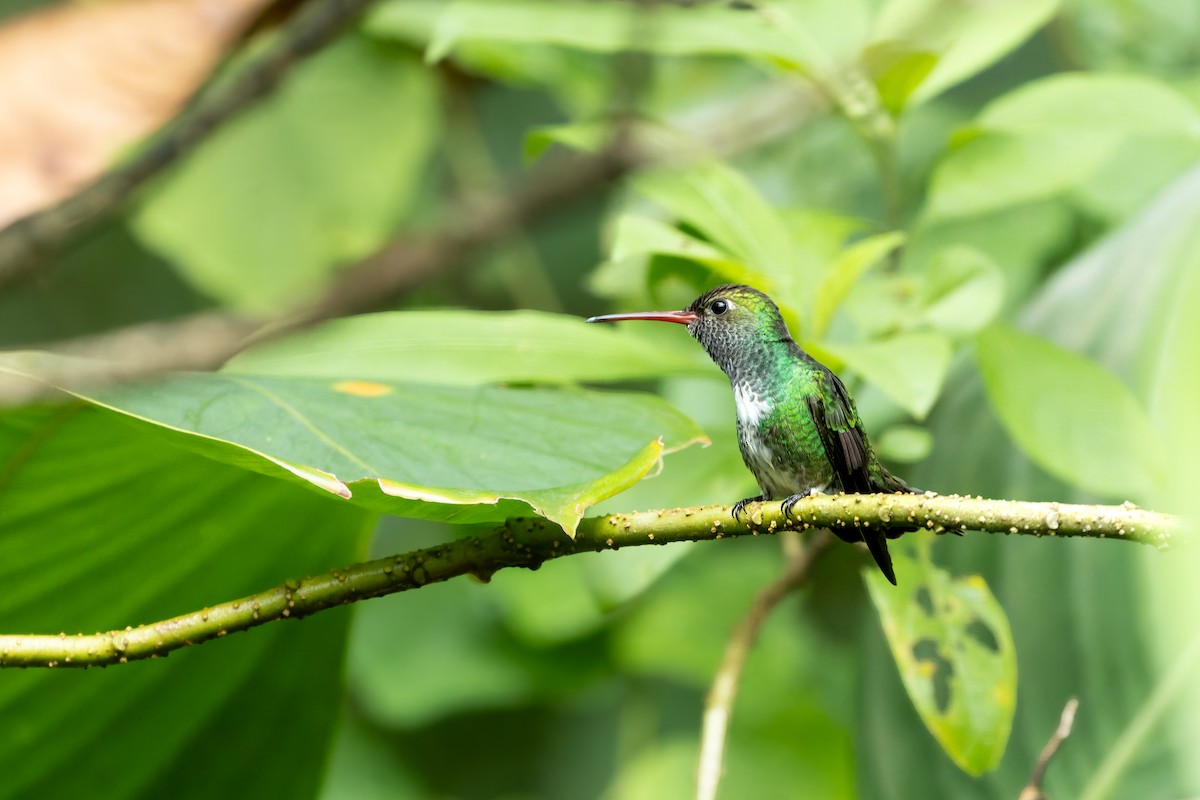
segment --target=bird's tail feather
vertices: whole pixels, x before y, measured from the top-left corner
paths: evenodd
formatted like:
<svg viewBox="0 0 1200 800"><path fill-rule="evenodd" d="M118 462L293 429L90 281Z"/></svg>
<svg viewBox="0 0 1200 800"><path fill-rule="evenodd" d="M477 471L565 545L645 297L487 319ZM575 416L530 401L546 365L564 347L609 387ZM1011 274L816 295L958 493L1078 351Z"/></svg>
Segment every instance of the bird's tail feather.
<svg viewBox="0 0 1200 800"><path fill-rule="evenodd" d="M897 585L896 579L891 558L886 543L886 538L877 531L866 529L863 533L863 538L872 556L882 572L892 585Z"/></svg>

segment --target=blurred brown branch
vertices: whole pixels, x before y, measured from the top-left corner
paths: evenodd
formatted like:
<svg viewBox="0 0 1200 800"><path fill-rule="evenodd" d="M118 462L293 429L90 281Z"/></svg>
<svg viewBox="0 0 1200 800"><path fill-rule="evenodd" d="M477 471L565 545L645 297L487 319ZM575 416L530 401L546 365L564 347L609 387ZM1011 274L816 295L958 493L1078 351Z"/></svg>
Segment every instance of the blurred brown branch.
<svg viewBox="0 0 1200 800"><path fill-rule="evenodd" d="M1046 770L1050 762L1063 742L1070 734L1072 730L1075 716L1079 704L1077 698L1072 697L1066 703L1061 714L1058 725L1040 754L1031 775L1030 781L1020 794L1017 800L1047 800L1043 787L1043 783Z"/></svg>
<svg viewBox="0 0 1200 800"><path fill-rule="evenodd" d="M242 349L252 335L260 342L340 315L373 310L399 293L416 287L448 266L458 263L479 249L506 236L528 222L568 206L632 168L636 163L623 147L614 147L593 156L582 156L563 161L548 161L523 183L448 215L449 222L434 232L403 237L356 266L341 273L323 296L291 316L272 321L254 320L212 311L172 321L150 323L53 345L55 351L99 359L93 369L43 377L44 385L0 372L0 406L18 405L55 392L53 385L92 386L131 381L171 370L212 370Z"/></svg>
<svg viewBox="0 0 1200 800"><path fill-rule="evenodd" d="M785 571L756 596L751 607L732 632L706 702L697 777L696 800L715 800L721 777L727 731L745 663L767 617L786 596L806 583L817 560L833 540L832 532L825 528L806 545L791 554Z"/></svg>
<svg viewBox="0 0 1200 800"><path fill-rule="evenodd" d="M230 80L201 93L163 131L123 163L64 200L46 210L27 215L0 230L0 290L31 276L47 253L63 243L81 226L98 221L122 206L141 185L186 154L229 119L278 86L291 67L332 40L338 32L374 0L307 0L303 8L283 25L274 42L237 72Z"/></svg>
<svg viewBox="0 0 1200 800"><path fill-rule="evenodd" d="M337 316L373 310L487 247L507 239L525 226L572 205L633 170L704 155L706 147L726 154L757 146L799 126L826 109L813 92L788 84L749 94L724 118L724 124L710 126L701 146L693 155L666 151L638 138L636 129L620 130L613 143L598 154L544 159L540 166L514 184L458 204L443 216L447 221L434 231L404 235L354 267L339 273L324 295L289 316L273 320L254 320L218 312L135 326L77 340L48 343L40 348L101 359L88 373L47 376L43 385L0 372L0 407L18 405L56 392L51 385L90 386L133 381L171 370L206 370L218 367L252 341L263 341ZM0 233L0 287L3 281L5 231Z"/></svg>

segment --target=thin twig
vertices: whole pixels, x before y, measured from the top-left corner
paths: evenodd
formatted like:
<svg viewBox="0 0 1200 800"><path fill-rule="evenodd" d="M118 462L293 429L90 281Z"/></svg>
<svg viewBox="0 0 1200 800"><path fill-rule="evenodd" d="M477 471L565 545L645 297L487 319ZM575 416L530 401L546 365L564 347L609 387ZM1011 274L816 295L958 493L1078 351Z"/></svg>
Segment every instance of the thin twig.
<svg viewBox="0 0 1200 800"><path fill-rule="evenodd" d="M81 226L98 221L119 208L144 183L181 158L238 113L277 87L291 67L329 42L375 0L308 0L303 9L285 23L276 40L260 55L254 58L232 80L209 91L204 91L160 133L130 159L51 208L25 216L0 231L0 290L29 276L47 253L59 245Z"/></svg>
<svg viewBox="0 0 1200 800"><path fill-rule="evenodd" d="M252 628L277 619L305 616L337 605L408 590L470 573L486 581L497 570L512 567L536 568L546 561L575 553L773 533L789 529L804 530L858 525L898 528L964 526L992 532L1019 532L1032 535L1083 536L1124 539L1165 547L1183 532L1178 518L1129 506L1086 506L927 495L820 495L801 500L793 509L794 519L784 519L779 502L761 503L739 521L732 518L730 506L668 509L585 518L572 540L555 524L541 518L510 518L498 532L356 565L288 583L268 591L153 624L93 635L0 635L0 666L93 666L162 656L177 649Z"/></svg>
<svg viewBox="0 0 1200 800"><path fill-rule="evenodd" d="M1078 698L1072 697L1066 703L1060 717L1058 725L1041 752L1032 772L1029 782L1020 793L1018 800L1046 800L1047 797L1043 789L1043 782L1047 767L1063 742L1071 734L1078 705Z"/></svg>
<svg viewBox="0 0 1200 800"><path fill-rule="evenodd" d="M766 619L784 597L807 582L813 565L833 540L831 532L826 528L790 559L784 572L756 596L751 607L732 632L706 702L697 777L697 800L715 800L722 772L727 731L745 663Z"/></svg>

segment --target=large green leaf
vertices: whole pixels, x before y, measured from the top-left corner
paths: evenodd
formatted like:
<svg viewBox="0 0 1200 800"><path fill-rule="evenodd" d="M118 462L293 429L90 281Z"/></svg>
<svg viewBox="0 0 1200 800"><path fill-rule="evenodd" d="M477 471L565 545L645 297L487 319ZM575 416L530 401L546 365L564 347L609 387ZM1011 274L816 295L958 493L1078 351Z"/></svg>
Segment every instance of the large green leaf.
<svg viewBox="0 0 1200 800"><path fill-rule="evenodd" d="M312 493L167 446L145 429L132 428L108 413L78 403L55 408L36 408L0 414L0 578L6 599L0 608L0 631L7 633L93 632L167 618L354 560L362 550L375 516L349 504L330 503ZM173 654L168 658L97 670L0 670L0 772L0 797L34 796L205 797L211 793L312 795L316 788L335 720L347 614L337 610L297 624L277 624ZM276 743L277 754L263 752L262 741ZM196 764L205 764L203 781L196 781Z"/></svg>
<svg viewBox="0 0 1200 800"><path fill-rule="evenodd" d="M419 375L421 382L475 387L491 383L564 383L580 381L622 381L710 371L712 366L701 349L688 336L645 338L646 327L585 325L579 318L528 311L483 314L468 311L429 310L379 313L335 320L318 328L255 348L233 359L223 371L237 374L408 381Z"/></svg>
<svg viewBox="0 0 1200 800"><path fill-rule="evenodd" d="M891 585L876 569L867 571L867 586L904 684L920 716L946 752L967 774L978 775L995 769L1003 755L1013 719L1017 685L1016 659L1011 633L1004 611L980 576L955 578L904 548L892 548L899 589Z"/></svg>
<svg viewBox="0 0 1200 800"><path fill-rule="evenodd" d="M150 426L180 443L219 460L321 489L395 515L474 522L503 519L533 509L572 532L587 507L632 485L657 465L663 454L704 439L697 426L669 405L651 396L569 390L444 386L429 384L221 374L183 374L150 384L76 393L82 398ZM39 369L71 363L47 354L28 353L0 357L0 369L37 377Z"/></svg>
<svg viewBox="0 0 1200 800"><path fill-rule="evenodd" d="M382 244L414 200L436 136L437 101L429 71L350 35L299 67L280 91L215 133L158 186L134 217L134 230L147 245L170 259L196 287L225 303L255 313L277 313L316 291L334 268L368 254Z"/></svg>
<svg viewBox="0 0 1200 800"><path fill-rule="evenodd" d="M1117 498L1145 498L1162 479L1160 448L1147 416L1127 388L1099 366L1042 340L999 325L987 329L977 340L976 352L984 382L998 415L1023 451L1049 472L1086 489Z"/></svg>

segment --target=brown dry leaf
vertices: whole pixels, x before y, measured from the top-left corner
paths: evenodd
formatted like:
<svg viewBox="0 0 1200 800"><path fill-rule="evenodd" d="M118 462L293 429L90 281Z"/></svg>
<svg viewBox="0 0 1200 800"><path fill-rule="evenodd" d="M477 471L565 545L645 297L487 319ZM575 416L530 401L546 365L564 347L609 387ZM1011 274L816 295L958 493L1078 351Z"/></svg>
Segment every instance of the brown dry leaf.
<svg viewBox="0 0 1200 800"><path fill-rule="evenodd" d="M168 121L206 78L227 49L273 0L111 0L56 7L17 18L0 27L0 227L67 196L102 172L122 150Z"/></svg>

